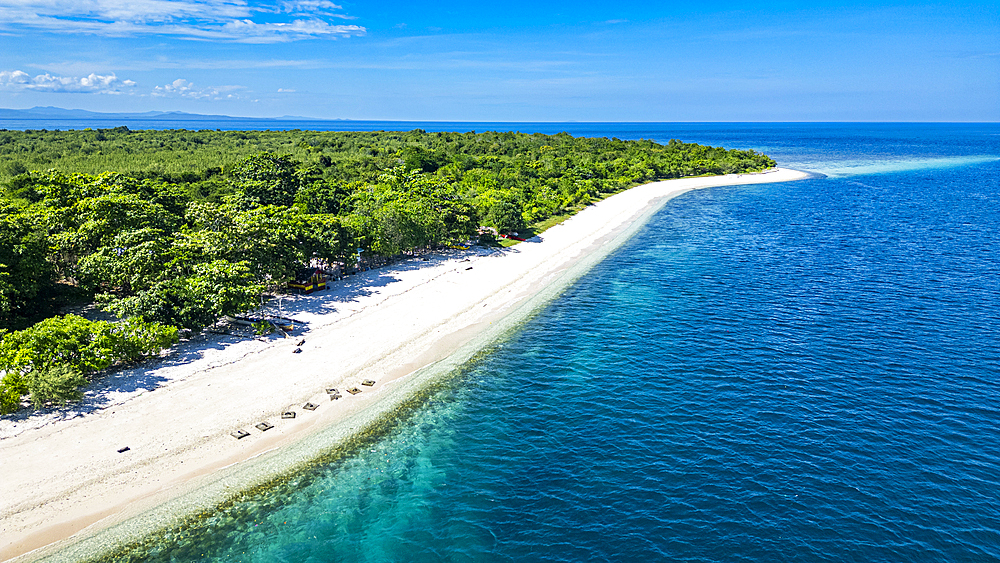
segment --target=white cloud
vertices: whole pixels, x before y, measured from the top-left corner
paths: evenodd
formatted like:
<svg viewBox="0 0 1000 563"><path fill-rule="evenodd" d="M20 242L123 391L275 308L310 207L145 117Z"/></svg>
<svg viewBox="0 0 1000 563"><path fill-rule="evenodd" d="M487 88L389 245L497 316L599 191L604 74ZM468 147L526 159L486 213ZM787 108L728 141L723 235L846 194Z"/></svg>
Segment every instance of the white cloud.
<svg viewBox="0 0 1000 563"><path fill-rule="evenodd" d="M311 38L360 36L367 32L364 27L331 23L327 18L350 19L347 15L338 12L340 6L327 0L284 0L269 6L251 6L243 0L0 0L0 30L13 31L31 29L63 33L75 33L111 36L166 35L195 39L257 43L272 43ZM279 14L291 14L280 21Z"/></svg>
<svg viewBox="0 0 1000 563"><path fill-rule="evenodd" d="M208 30L200 36L207 38L218 39L231 39L246 43L271 43L311 38L337 36L345 37L364 34L364 28L352 25L332 25L319 19L303 20L297 20L285 23L258 23L247 19L228 22L216 30Z"/></svg>
<svg viewBox="0 0 1000 563"><path fill-rule="evenodd" d="M284 1L281 3L282 11L289 13L318 13L328 15L335 15L337 11L341 10L341 6L327 0L294 0L290 1Z"/></svg>
<svg viewBox="0 0 1000 563"><path fill-rule="evenodd" d="M277 91L277 92L282 93L293 93L297 91L294 89L279 88Z"/></svg>
<svg viewBox="0 0 1000 563"><path fill-rule="evenodd" d="M196 99L224 100L231 99L242 99L238 91L246 88L239 86L196 87L196 85L188 80L179 78L170 83L163 86L156 86L150 95L157 97L182 97Z"/></svg>
<svg viewBox="0 0 1000 563"><path fill-rule="evenodd" d="M134 87L136 83L131 80L121 80L114 73L107 75L100 75L92 73L84 77L76 77L53 75L48 73L32 76L20 70L0 71L0 89L18 91L30 91L47 92L121 94Z"/></svg>
<svg viewBox="0 0 1000 563"><path fill-rule="evenodd" d="M27 73L17 70L15 71L0 71L0 84L26 84L30 83L30 77Z"/></svg>

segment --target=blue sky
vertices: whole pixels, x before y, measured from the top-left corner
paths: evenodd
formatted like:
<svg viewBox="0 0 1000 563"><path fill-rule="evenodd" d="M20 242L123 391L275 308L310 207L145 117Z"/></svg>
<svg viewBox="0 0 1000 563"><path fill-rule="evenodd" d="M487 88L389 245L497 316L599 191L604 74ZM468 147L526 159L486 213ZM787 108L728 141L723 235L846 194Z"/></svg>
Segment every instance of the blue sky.
<svg viewBox="0 0 1000 563"><path fill-rule="evenodd" d="M54 106L102 111L136 112L158 110L249 116L299 115L319 118L474 121L1000 121L1000 2L896 3L705 2L681 4L633 2L531 2L512 0L505 3L296 0L0 0L0 107Z"/></svg>

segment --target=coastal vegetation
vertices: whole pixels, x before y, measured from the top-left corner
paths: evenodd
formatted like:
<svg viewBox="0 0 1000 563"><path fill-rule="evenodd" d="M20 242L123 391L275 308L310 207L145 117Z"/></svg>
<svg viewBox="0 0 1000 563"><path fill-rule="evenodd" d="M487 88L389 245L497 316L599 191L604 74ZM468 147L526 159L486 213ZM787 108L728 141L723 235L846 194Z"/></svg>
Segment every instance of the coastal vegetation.
<svg viewBox="0 0 1000 563"><path fill-rule="evenodd" d="M78 399L80 386L95 373L157 354L177 341L178 329L201 330L223 317L259 308L265 293L281 292L306 264L353 266L360 260L385 258L416 249L472 240L492 243L492 233L529 232L611 194L646 181L697 175L757 172L775 166L772 159L752 151L728 150L674 141L665 144L602 138L575 138L566 134L381 132L131 131L123 127L107 130L59 131L0 131L0 373L0 413L15 411L27 395L35 407ZM92 302L121 321L93 321L61 313L66 305Z"/></svg>

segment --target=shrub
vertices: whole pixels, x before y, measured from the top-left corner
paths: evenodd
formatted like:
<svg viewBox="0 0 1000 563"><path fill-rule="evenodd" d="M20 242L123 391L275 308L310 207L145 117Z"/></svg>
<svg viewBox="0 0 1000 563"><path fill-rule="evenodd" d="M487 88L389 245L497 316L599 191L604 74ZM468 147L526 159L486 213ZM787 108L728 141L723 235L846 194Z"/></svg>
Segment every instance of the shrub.
<svg viewBox="0 0 1000 563"><path fill-rule="evenodd" d="M153 322L146 322L139 318L129 318L113 326L111 330L112 338L112 354L117 362L132 363L153 355L170 346L178 341L178 332L177 328Z"/></svg>
<svg viewBox="0 0 1000 563"><path fill-rule="evenodd" d="M111 322L93 322L75 315L66 315L46 319L26 329L4 335L0 348L0 369L8 373L15 372L25 375L34 370L41 369L52 364L67 364L83 373L95 372L108 367L114 363L110 332Z"/></svg>
<svg viewBox="0 0 1000 563"><path fill-rule="evenodd" d="M0 371L6 372L0 387L0 414L11 413L20 406L21 396L30 392L32 403L37 407L50 402L60 404L79 399L81 395L78 388L86 383L86 375L117 364L134 362L154 354L176 342L178 338L176 328L134 318L118 323L91 321L75 315L65 315L44 320L24 330L3 334L0 343Z"/></svg>
<svg viewBox="0 0 1000 563"><path fill-rule="evenodd" d="M21 396L28 392L22 376L18 373L7 373L0 382L0 414L8 414L17 410L20 406Z"/></svg>
<svg viewBox="0 0 1000 563"><path fill-rule="evenodd" d="M79 388L87 383L87 378L72 366L62 364L48 366L41 369L32 371L27 378L27 388L31 396L31 402L35 408L40 408L49 403L61 406L81 399L83 395Z"/></svg>

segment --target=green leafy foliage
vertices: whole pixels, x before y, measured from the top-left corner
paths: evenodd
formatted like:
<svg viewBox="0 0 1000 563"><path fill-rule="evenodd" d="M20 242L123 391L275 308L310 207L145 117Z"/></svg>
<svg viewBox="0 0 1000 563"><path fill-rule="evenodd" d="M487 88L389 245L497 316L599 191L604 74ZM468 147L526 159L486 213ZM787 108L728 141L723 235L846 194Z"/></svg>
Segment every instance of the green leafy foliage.
<svg viewBox="0 0 1000 563"><path fill-rule="evenodd" d="M120 364L132 363L158 353L177 341L177 328L132 318L120 323L93 321L74 315L50 317L27 329L3 334L0 343L0 368L5 374L0 385L0 413L5 414L17 409L22 395L30 393L36 406L49 402L61 404L79 397L75 390L86 383L86 375Z"/></svg>
<svg viewBox="0 0 1000 563"><path fill-rule="evenodd" d="M520 202L512 198L506 198L495 202L489 206L486 217L486 223L502 232L513 232L523 230L525 226L524 214L521 207Z"/></svg>
<svg viewBox="0 0 1000 563"><path fill-rule="evenodd" d="M0 342L0 370L9 374L13 372L25 374L54 365L68 365L85 374L93 373L119 363L127 363L139 360L176 342L177 336L176 328L134 319L121 323L102 321L91 321L75 315L65 315L48 318L24 330L7 333Z"/></svg>
<svg viewBox="0 0 1000 563"><path fill-rule="evenodd" d="M296 173L296 164L289 155L275 155L267 153L262 153L243 158L235 165L232 174L235 185L249 201L259 205L277 205L286 206L291 205L300 186L300 177Z"/></svg>
<svg viewBox="0 0 1000 563"><path fill-rule="evenodd" d="M54 364L69 365L84 373L91 373L108 367L114 363L111 344L110 323L93 322L74 314L47 318L27 329L6 334L0 344L0 369L8 373L15 371L26 374L36 369L43 369Z"/></svg>
<svg viewBox="0 0 1000 563"><path fill-rule="evenodd" d="M753 151L735 151L671 141L664 146L655 142L502 132L485 133L250 131L135 131L119 128L93 131L0 131L0 156L13 163L0 170L5 190L0 206L0 326L12 328L49 311L41 302L68 286L112 297L104 302L146 300L145 312L188 301L180 296L192 292L194 267L217 260L247 263L254 284L276 290L310 259L350 263L357 247L369 254L389 255L414 248L474 238L481 225L512 232L576 210L593 201L642 181L693 175L759 171L775 165L772 160ZM200 314L190 314L188 324L208 322Z"/></svg>
<svg viewBox="0 0 1000 563"><path fill-rule="evenodd" d="M245 264L250 276L229 276L248 287L277 290L310 260L352 264L359 247L367 254L390 255L411 249L476 238L479 226L493 227L502 232L519 231L557 215L569 214L593 201L642 181L691 175L759 171L775 165L771 159L751 151L733 151L672 141L664 145L648 141L576 138L566 134L379 132L139 131L119 128L93 131L0 131L0 156L14 163L0 170L5 190L0 210L0 327L16 328L51 314L54 298L72 288L103 296L102 302L116 312L130 311L190 327L210 325L212 312L239 310L248 299L221 299L197 308L193 303L216 281L206 281L204 266L217 260Z"/></svg>
<svg viewBox="0 0 1000 563"><path fill-rule="evenodd" d="M128 230L116 233L108 244L97 248L97 250L80 258L77 267L80 282L93 290L111 292L122 295L130 295L147 289L169 274L169 265L175 255L168 236L160 229L144 227L134 230Z"/></svg>
<svg viewBox="0 0 1000 563"><path fill-rule="evenodd" d="M408 146L402 152L402 159L404 164L407 169L430 173L436 171L448 162L447 155L433 150L429 150L416 146Z"/></svg>
<svg viewBox="0 0 1000 563"><path fill-rule="evenodd" d="M775 166L774 160L753 151L734 151L673 141L667 143L504 132L483 133L252 131L132 131L123 127L90 131L0 131L0 261L0 329L28 328L6 334L0 347L0 410L15 408L25 394L38 392L41 402L69 400L78 377L155 353L176 339L176 326L199 330L223 317L255 309L264 290L278 291L305 266L322 263L353 267L361 248L364 259L476 238L481 225L506 232L535 228L554 217L568 216L594 201L645 181L694 175L755 172ZM125 321L101 324L53 313L67 299L95 300Z"/></svg>
<svg viewBox="0 0 1000 563"><path fill-rule="evenodd" d="M140 318L152 322L198 330L213 323L222 316L242 313L258 306L260 295L264 289L264 285L255 283L246 262L231 263L225 260L214 261L193 266L191 275L165 280L136 295L116 300L104 295L107 309L122 317Z"/></svg>
<svg viewBox="0 0 1000 563"><path fill-rule="evenodd" d="M45 224L46 214L43 210L18 207L0 200L0 326L13 324L16 318L31 313L36 298L54 282L56 273L54 266L48 259L50 253L48 235Z"/></svg>
<svg viewBox="0 0 1000 563"><path fill-rule="evenodd" d="M266 335L270 334L275 330L273 325L267 321L258 321L251 324L256 336Z"/></svg>
<svg viewBox="0 0 1000 563"><path fill-rule="evenodd" d="M396 254L404 250L440 243L448 238L444 211L449 197L454 195L447 185L434 178L427 177L417 172L396 168L377 176L376 181L356 188L348 201L349 209L348 220L358 234L363 247L373 253L387 256Z"/></svg>
<svg viewBox="0 0 1000 563"><path fill-rule="evenodd" d="M160 323L144 321L136 316L117 323L113 323L110 330L111 334L112 355L116 363L132 364L156 354L178 342L178 332L175 327Z"/></svg>
<svg viewBox="0 0 1000 563"><path fill-rule="evenodd" d="M41 408L49 403L60 406L79 400L84 396L80 388L87 383L86 377L72 366L57 364L32 371L27 377L27 389L34 407Z"/></svg>
<svg viewBox="0 0 1000 563"><path fill-rule="evenodd" d="M28 393L28 388L25 382L22 374L15 372L6 374L0 381L0 414L8 414L14 412L20 407L22 395Z"/></svg>

